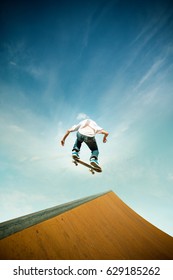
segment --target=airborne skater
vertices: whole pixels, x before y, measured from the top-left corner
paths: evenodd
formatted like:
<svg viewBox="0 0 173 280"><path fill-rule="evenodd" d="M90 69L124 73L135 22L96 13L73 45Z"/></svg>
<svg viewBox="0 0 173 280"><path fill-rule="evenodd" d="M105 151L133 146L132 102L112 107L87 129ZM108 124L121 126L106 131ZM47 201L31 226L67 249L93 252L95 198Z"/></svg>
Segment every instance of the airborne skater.
<svg viewBox="0 0 173 280"><path fill-rule="evenodd" d="M76 140L73 147L72 152L72 157L79 160L80 159L79 154L81 147L82 143L85 142L85 143L89 148L91 152L90 163L93 167L99 168L98 158L99 152L97 143L95 137L96 134L103 134L103 143L107 143L107 137L109 133L99 126L98 127L97 123L90 119L86 119L75 125L71 127L71 128L67 130L64 136L61 141L61 145L64 146L65 142L66 139L71 132L77 131Z"/></svg>

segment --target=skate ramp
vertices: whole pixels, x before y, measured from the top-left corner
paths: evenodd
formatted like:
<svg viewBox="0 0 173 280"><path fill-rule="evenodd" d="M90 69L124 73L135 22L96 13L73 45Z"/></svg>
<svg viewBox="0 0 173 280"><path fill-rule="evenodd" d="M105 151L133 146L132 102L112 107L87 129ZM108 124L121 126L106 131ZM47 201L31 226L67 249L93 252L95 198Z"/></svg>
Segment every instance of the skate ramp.
<svg viewBox="0 0 173 280"><path fill-rule="evenodd" d="M112 191L106 193L89 197L70 203L48 209L0 224L1 239L0 242L0 259L15 259L20 260L25 259L58 260L85 260L89 259L104 260L118 260L145 260L160 259L162 260L173 259L173 238L151 224L140 216L130 208ZM16 224L21 225L17 228L13 229Z"/></svg>

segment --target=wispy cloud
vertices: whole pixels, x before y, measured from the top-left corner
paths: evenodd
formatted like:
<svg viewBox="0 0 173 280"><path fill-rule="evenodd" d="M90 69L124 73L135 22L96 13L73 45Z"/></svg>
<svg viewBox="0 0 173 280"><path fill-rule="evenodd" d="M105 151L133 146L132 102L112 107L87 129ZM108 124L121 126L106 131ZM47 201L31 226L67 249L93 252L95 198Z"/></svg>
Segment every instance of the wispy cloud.
<svg viewBox="0 0 173 280"><path fill-rule="evenodd" d="M4 49L6 54L7 62L12 68L13 66L14 71L18 71L23 72L29 75L35 79L39 79L43 78L43 80L46 76L47 70L44 66L44 64L40 65L40 62L38 65L38 61L36 64L36 59L35 59L31 49L24 40L20 40L18 41L5 43L4 45Z"/></svg>
<svg viewBox="0 0 173 280"><path fill-rule="evenodd" d="M168 181L173 182L173 172L171 174L170 172L167 176L167 179Z"/></svg>
<svg viewBox="0 0 173 280"><path fill-rule="evenodd" d="M34 206L33 208L33 204L38 204L42 201L43 205L48 199L44 194L28 193L26 191L22 191L10 189L0 193L1 208L0 213L0 222L2 222L6 220L29 214L36 211ZM38 208L40 211L39 207Z"/></svg>
<svg viewBox="0 0 173 280"><path fill-rule="evenodd" d="M112 137L116 139L120 138L124 134L130 129L130 120L127 119L126 121L123 121L118 125L113 133Z"/></svg>
<svg viewBox="0 0 173 280"><path fill-rule="evenodd" d="M166 32L169 21L172 16L172 12L167 10L163 8L157 11L157 13L153 16L149 16L149 18L144 21L139 32L129 45L128 48L128 54L126 58L126 63L121 70L125 71L133 66L133 69L140 59L142 63L141 67L143 67L145 62L152 60L156 53L160 50L161 58L158 58L158 60L166 59L170 55L166 52L170 49L170 44L173 45L167 39L168 33ZM170 36L171 39L171 33Z"/></svg>
<svg viewBox="0 0 173 280"><path fill-rule="evenodd" d="M77 116L77 120L81 120L89 118L89 116L87 114L83 113L79 113Z"/></svg>
<svg viewBox="0 0 173 280"><path fill-rule="evenodd" d="M154 16L147 18L145 23L141 29L139 33L133 41L132 44L137 44L135 43L140 42L142 43L141 47L144 47L156 34L160 34L162 28L166 25L168 21L171 17L172 16L172 12L164 9L163 7L162 9L158 10L156 14Z"/></svg>
<svg viewBox="0 0 173 280"><path fill-rule="evenodd" d="M164 63L165 59L161 59L157 61L156 61L144 75L139 82L136 87L135 90L139 89L145 82L149 82L150 79L153 79L154 75L159 71L161 67Z"/></svg>
<svg viewBox="0 0 173 280"><path fill-rule="evenodd" d="M48 123L46 123L37 116L27 110L22 112L22 119L20 120L18 119L18 115L21 111L19 108L17 114L12 114L14 113L9 112L3 115L1 110L1 120L0 127L3 134L0 141L2 147L4 147L4 152L5 152L13 157L15 157L17 161L19 161L24 158L29 159L32 161L40 159L46 159L45 154L48 158L52 155L54 148L53 149L53 142L51 147L49 142L50 140L48 136L46 136L45 131L49 128ZM56 134L54 131L54 138ZM43 156L44 153L44 158Z"/></svg>

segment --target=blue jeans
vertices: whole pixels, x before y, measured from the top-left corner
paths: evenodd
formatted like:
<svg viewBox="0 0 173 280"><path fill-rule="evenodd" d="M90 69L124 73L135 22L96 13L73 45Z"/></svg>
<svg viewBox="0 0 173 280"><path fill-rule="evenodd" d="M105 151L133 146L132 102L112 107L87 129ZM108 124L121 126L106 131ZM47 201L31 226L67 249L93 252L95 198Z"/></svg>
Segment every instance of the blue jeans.
<svg viewBox="0 0 173 280"><path fill-rule="evenodd" d="M78 132L77 133L77 138L73 147L73 150L71 151L75 151L79 152L81 147L82 143L85 142L87 146L88 146L91 151L91 157L89 158L93 158L98 159L99 152L97 144L95 137L90 137L83 135Z"/></svg>

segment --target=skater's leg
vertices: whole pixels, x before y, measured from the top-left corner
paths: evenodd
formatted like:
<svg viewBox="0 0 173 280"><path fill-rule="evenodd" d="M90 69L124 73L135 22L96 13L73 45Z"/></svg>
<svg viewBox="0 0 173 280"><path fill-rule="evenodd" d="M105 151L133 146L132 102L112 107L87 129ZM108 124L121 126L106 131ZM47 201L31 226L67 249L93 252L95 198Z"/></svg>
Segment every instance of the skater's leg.
<svg viewBox="0 0 173 280"><path fill-rule="evenodd" d="M76 137L77 135L77 137L74 145L72 151L72 155L78 158L79 158L79 154L81 147L83 141L82 136L78 131Z"/></svg>
<svg viewBox="0 0 173 280"><path fill-rule="evenodd" d="M84 140L87 145L91 151L91 155L90 160L93 158L97 160L98 158L99 152L97 143L95 137L85 137L85 138Z"/></svg>
<svg viewBox="0 0 173 280"><path fill-rule="evenodd" d="M90 160L91 165L95 166L93 167L99 168L98 158L99 152L96 140L95 141L95 137L86 137L88 138L84 140L87 145L91 151L91 155Z"/></svg>

